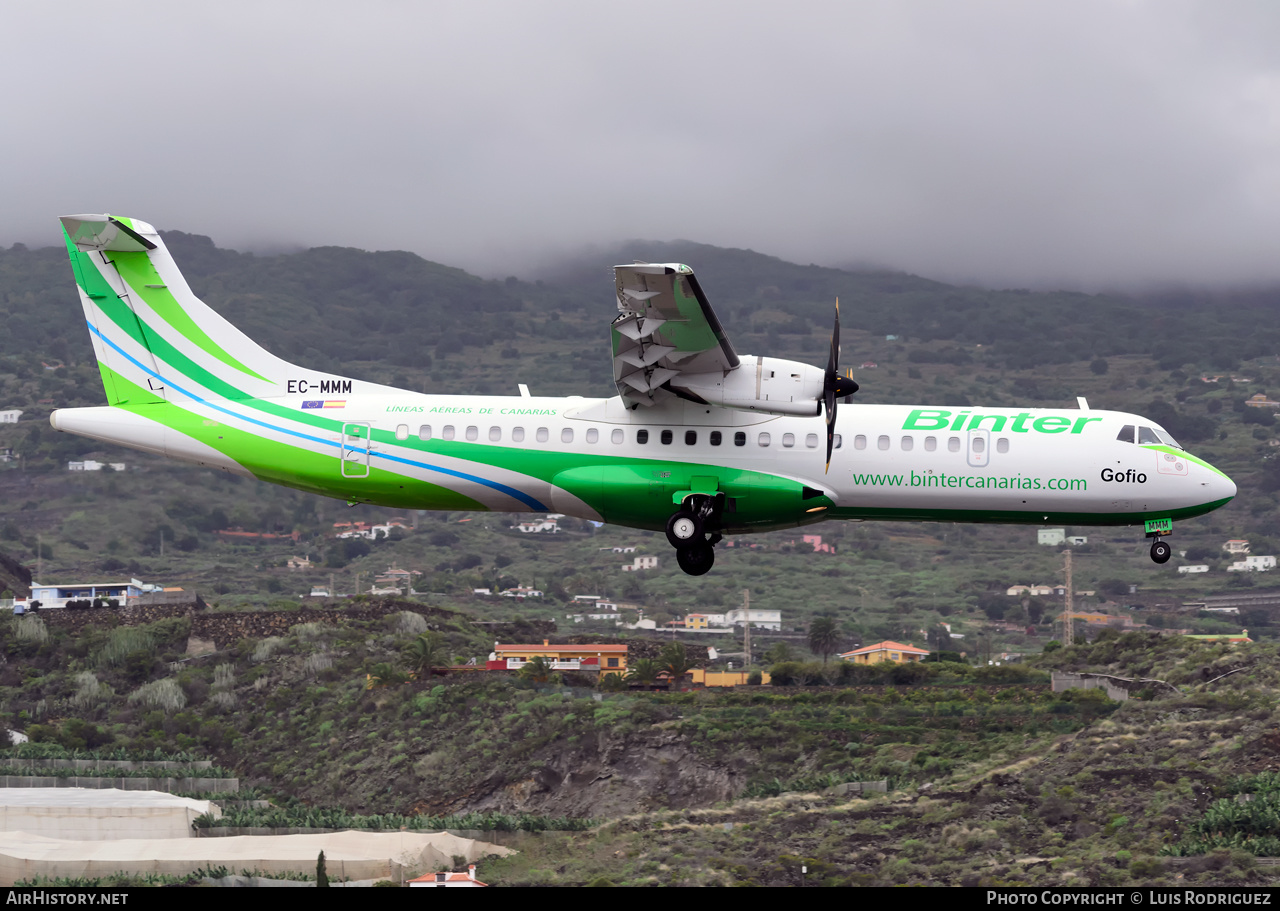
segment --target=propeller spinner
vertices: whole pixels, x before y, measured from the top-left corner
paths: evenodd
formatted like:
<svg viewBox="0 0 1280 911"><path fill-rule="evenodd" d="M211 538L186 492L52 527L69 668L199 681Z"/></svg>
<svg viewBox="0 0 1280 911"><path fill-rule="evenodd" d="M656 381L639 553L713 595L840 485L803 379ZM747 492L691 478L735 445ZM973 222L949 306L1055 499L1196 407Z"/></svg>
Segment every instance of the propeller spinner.
<svg viewBox="0 0 1280 911"><path fill-rule="evenodd" d="M852 395L858 391L859 385L848 375L840 375L838 366L840 350L839 337L840 330L839 319L839 307L837 299L829 359L824 378L823 402L825 411L827 434L826 457L826 468L828 472L834 444L835 422L838 400Z"/></svg>

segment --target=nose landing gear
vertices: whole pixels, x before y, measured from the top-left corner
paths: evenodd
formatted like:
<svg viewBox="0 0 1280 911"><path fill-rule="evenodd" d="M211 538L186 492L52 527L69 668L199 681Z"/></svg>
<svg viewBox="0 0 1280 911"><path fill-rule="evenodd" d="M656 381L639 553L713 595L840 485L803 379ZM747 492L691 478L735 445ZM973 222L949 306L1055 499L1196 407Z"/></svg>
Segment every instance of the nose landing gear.
<svg viewBox="0 0 1280 911"><path fill-rule="evenodd" d="M723 496L713 496L698 494L686 498L678 511L669 518L666 529L667 538L676 550L677 561L681 569L689 575L702 575L709 571L714 563L714 545L721 540L721 535L716 531L720 526ZM711 534L709 540L706 533L710 530Z"/></svg>
<svg viewBox="0 0 1280 911"><path fill-rule="evenodd" d="M1162 538L1172 533L1172 519L1157 519L1155 520L1147 520L1145 524L1146 537L1153 540L1150 550L1150 558L1157 564L1167 563L1171 557L1172 551L1171 546Z"/></svg>

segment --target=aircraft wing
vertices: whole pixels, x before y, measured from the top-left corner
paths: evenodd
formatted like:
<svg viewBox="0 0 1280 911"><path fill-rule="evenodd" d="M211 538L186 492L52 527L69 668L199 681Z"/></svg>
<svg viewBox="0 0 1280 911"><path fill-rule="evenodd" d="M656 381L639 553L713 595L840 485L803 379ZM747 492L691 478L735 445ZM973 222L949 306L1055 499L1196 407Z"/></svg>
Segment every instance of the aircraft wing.
<svg viewBox="0 0 1280 911"><path fill-rule="evenodd" d="M682 264L636 264L615 266L615 283L619 313L611 327L615 383L624 401L631 405L651 405L676 395L689 398L698 397L681 388L680 377L715 375L726 376L739 367L739 358L707 300L691 268Z"/></svg>

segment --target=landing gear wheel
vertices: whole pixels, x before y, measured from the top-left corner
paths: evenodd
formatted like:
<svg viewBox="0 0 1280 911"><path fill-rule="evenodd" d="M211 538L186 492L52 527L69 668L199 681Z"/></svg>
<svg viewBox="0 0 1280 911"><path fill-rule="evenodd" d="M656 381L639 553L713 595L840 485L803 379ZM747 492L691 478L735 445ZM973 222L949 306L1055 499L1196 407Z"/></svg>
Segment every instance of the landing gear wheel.
<svg viewBox="0 0 1280 911"><path fill-rule="evenodd" d="M697 513L688 510L682 509L671 516L667 523L666 534L670 543L679 550L703 542L703 521Z"/></svg>
<svg viewBox="0 0 1280 911"><path fill-rule="evenodd" d="M1164 564L1171 558L1172 550L1169 544L1161 540L1156 540L1152 545L1150 551L1150 556L1153 561L1158 564Z"/></svg>
<svg viewBox="0 0 1280 911"><path fill-rule="evenodd" d="M714 563L714 550L710 544L700 543L679 548L676 553L679 566L688 575L696 576L704 574L710 570Z"/></svg>

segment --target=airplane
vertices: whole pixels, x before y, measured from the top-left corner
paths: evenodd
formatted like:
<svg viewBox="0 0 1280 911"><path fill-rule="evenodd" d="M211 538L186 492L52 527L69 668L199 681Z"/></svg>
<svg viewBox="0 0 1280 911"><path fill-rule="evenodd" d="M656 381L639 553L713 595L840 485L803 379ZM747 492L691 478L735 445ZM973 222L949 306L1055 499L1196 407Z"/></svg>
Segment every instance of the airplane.
<svg viewBox="0 0 1280 911"><path fill-rule="evenodd" d="M616 397L534 397L522 383L516 396L422 394L291 364L264 350L194 295L154 227L137 219L90 214L62 217L63 232L106 394L107 406L56 409L49 418L55 429L346 501L420 510L552 511L592 521L665 532L685 573L699 576L711 569L722 536L790 528L833 519L1110 526L1143 525L1156 564L1169 561L1172 524L1227 505L1237 491L1228 475L1185 450L1164 428L1140 415L1090 409L1082 397L1077 409L848 404L859 385L839 371L839 303L826 369L783 359L737 353L688 265L638 263L614 267L617 314L610 327Z"/></svg>

